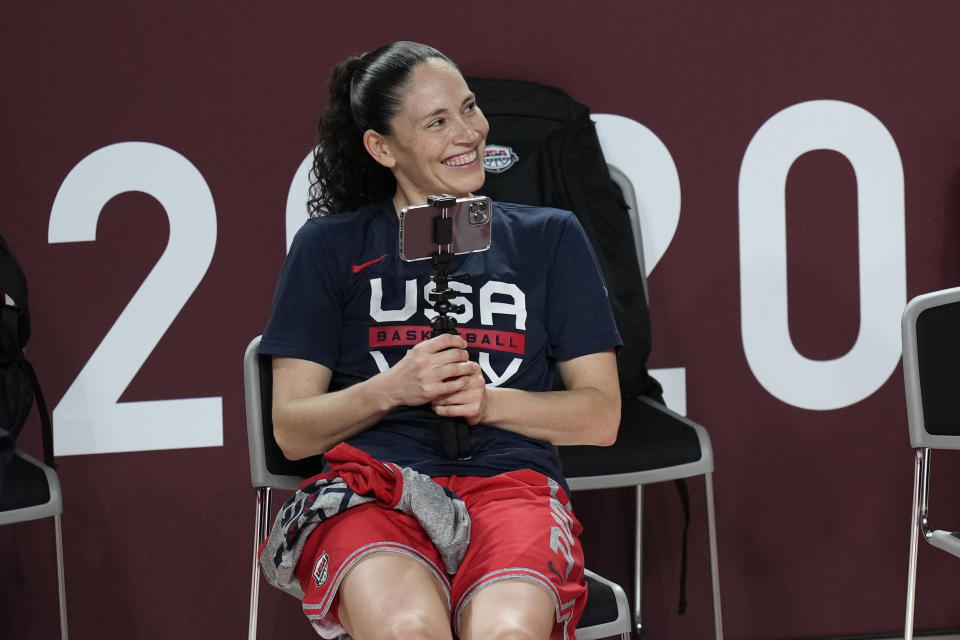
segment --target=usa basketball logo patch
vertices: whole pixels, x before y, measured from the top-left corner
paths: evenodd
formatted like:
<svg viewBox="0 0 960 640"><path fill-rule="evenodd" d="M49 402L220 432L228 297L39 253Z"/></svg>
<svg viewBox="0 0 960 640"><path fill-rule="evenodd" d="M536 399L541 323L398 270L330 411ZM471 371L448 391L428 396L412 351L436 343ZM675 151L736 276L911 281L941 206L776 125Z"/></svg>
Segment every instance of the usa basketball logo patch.
<svg viewBox="0 0 960 640"><path fill-rule="evenodd" d="M321 587L328 580L329 562L329 557L327 553L323 552L315 564L312 575L315 581L316 587Z"/></svg>
<svg viewBox="0 0 960 640"><path fill-rule="evenodd" d="M487 145L486 147L483 165L486 172L495 173L499 174L504 172L511 168L519 159L518 155L510 147L498 145Z"/></svg>

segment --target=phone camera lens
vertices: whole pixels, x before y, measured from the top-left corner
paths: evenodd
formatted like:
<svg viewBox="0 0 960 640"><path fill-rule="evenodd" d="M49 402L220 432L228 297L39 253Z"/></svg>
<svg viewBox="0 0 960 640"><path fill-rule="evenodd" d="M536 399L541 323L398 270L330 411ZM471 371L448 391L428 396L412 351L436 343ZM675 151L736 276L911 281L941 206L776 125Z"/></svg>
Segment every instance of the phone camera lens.
<svg viewBox="0 0 960 640"><path fill-rule="evenodd" d="M486 201L479 202L471 202L469 208L469 220L472 225L480 225L486 223L489 218Z"/></svg>

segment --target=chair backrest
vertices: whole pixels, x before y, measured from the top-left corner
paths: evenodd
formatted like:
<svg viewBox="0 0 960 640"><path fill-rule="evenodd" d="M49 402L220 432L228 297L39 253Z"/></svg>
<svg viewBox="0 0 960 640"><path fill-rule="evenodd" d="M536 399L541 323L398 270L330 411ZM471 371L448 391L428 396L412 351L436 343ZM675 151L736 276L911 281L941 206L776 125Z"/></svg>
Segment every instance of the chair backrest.
<svg viewBox="0 0 960 640"><path fill-rule="evenodd" d="M908 303L902 317L903 365L908 419L911 444L915 448L960 449L960 286L917 296Z"/></svg>
<svg viewBox="0 0 960 640"><path fill-rule="evenodd" d="M650 304L646 273L647 274L645 257L643 251L642 231L637 206L637 198L633 183L627 175L613 163L607 162L611 178L615 184L619 187L626 205L630 213L629 218L640 272L640 279L642 283L645 298L648 308Z"/></svg>
<svg viewBox="0 0 960 640"><path fill-rule="evenodd" d="M244 356L244 376L247 429L252 486L294 489L306 478L319 472L322 467L322 456L316 456L296 461L287 460L275 441L272 422L272 370L271 357L258 354L260 335L249 343Z"/></svg>

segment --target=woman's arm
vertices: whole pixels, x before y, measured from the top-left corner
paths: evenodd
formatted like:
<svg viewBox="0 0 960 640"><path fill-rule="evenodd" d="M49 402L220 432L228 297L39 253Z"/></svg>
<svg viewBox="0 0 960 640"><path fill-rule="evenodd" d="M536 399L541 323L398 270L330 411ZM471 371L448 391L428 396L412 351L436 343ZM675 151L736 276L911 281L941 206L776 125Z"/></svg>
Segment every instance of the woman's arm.
<svg viewBox="0 0 960 640"><path fill-rule="evenodd" d="M418 344L399 362L389 369L353 386L333 392L328 392L332 374L330 369L317 363L295 358L273 357L273 422L276 441L287 458L294 460L325 452L337 444L377 423L387 412L398 406L418 406L463 390L480 372L479 365L468 360L463 337L445 334Z"/></svg>
<svg viewBox="0 0 960 640"><path fill-rule="evenodd" d="M562 391L533 392L507 388L485 387L482 374L471 377L470 384L463 390L433 402L434 410L439 416L463 416L469 423L495 426L560 445L586 444L607 446L615 442L620 420L620 392L614 351L612 349L559 362L558 369L566 389Z"/></svg>

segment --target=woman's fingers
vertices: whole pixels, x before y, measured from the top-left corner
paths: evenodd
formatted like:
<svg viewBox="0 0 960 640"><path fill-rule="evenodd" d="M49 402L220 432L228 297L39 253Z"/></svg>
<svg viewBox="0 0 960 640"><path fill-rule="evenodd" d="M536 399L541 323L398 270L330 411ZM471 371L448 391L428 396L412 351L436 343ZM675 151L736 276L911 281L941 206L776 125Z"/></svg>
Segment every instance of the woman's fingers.
<svg viewBox="0 0 960 640"><path fill-rule="evenodd" d="M472 426L482 421L486 405L486 388L485 381L478 365L475 365L475 370L468 375L462 376L456 380L461 386L458 390L446 395L436 398L432 403L433 411L442 417L462 417Z"/></svg>
<svg viewBox="0 0 960 640"><path fill-rule="evenodd" d="M400 403L412 406L428 403L461 390L467 385L470 377L481 374L479 365L469 360L469 356L465 348L467 343L461 336L452 334L443 334L417 344L389 372L393 381L394 397L398 398Z"/></svg>

